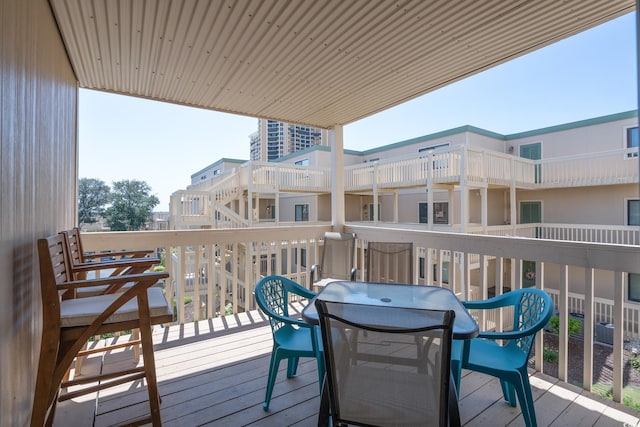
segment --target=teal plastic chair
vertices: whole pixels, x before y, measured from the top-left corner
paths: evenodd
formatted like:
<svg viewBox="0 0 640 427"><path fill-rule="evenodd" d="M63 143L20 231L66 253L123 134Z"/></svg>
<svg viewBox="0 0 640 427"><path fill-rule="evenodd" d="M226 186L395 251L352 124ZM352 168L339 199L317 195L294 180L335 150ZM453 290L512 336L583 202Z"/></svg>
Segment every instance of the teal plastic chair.
<svg viewBox="0 0 640 427"><path fill-rule="evenodd" d="M321 384L324 377L324 365L321 351L319 327L298 318L289 317L289 303L291 293L309 299L313 298L317 294L282 276L267 276L260 280L256 286L255 293L257 303L260 308L269 318L273 336L273 344L266 392L263 409L268 412L271 398L281 360L287 359L287 378L291 378L296 375L299 357L312 357L317 360L318 368L319 384Z"/></svg>
<svg viewBox="0 0 640 427"><path fill-rule="evenodd" d="M515 407L517 396L526 425L532 427L537 425L535 410L527 368L527 364L536 333L547 324L553 313L553 301L549 294L539 289L529 288L511 291L487 300L462 302L468 310L486 310L512 306L514 315L512 331L496 332L480 332L479 337L466 341L468 347L468 360L463 360L463 341L454 341L452 368L456 381L457 390L459 391L461 368L483 373L500 379L504 398L511 406ZM502 340L503 346L495 341Z"/></svg>

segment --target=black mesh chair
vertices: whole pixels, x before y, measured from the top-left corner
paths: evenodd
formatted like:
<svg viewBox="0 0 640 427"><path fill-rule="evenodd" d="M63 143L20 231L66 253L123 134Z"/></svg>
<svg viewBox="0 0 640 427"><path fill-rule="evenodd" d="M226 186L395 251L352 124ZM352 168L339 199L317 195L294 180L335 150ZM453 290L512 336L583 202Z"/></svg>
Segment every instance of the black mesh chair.
<svg viewBox="0 0 640 427"><path fill-rule="evenodd" d="M344 424L389 426L460 425L458 406L450 369L450 361L454 312L328 302L317 299L315 303L318 312L323 342L326 376L324 381L318 425L339 425Z"/></svg>
<svg viewBox="0 0 640 427"><path fill-rule="evenodd" d="M328 283L334 281L355 281L356 269L354 265L355 241L355 234L349 233L327 232L324 236L324 244L321 265L316 264L312 265L310 272L310 282L317 292Z"/></svg>
<svg viewBox="0 0 640 427"><path fill-rule="evenodd" d="M402 242L373 242L368 242L367 248L366 277L366 282L389 283L400 283L409 284L413 283L413 244L410 242L406 243Z"/></svg>

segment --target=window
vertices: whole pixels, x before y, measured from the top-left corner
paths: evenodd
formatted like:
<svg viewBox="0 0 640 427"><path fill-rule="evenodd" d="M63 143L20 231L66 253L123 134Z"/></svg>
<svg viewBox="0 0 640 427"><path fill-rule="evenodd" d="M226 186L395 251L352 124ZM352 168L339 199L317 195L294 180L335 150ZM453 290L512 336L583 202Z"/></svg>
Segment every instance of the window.
<svg viewBox="0 0 640 427"><path fill-rule="evenodd" d="M634 148L638 149L640 137L638 127L629 127L625 129L625 143L626 148ZM637 152L627 154L627 157L637 157L639 152L635 151Z"/></svg>
<svg viewBox="0 0 640 427"><path fill-rule="evenodd" d="M640 226L640 199L631 199L627 201L627 225L634 226Z"/></svg>
<svg viewBox="0 0 640 427"><path fill-rule="evenodd" d="M428 221L428 208L427 203L421 203L423 202L419 203L419 223L427 223Z"/></svg>
<svg viewBox="0 0 640 427"><path fill-rule="evenodd" d="M309 221L308 210L308 204L298 204L300 205L295 205L295 221Z"/></svg>
<svg viewBox="0 0 640 427"><path fill-rule="evenodd" d="M542 157L541 151L542 149L542 143L536 142L537 143L524 144L519 146L520 153L520 157L532 160L540 160ZM541 172L542 172L540 164L536 164L534 169L535 175L535 183L541 183Z"/></svg>
<svg viewBox="0 0 640 427"><path fill-rule="evenodd" d="M220 169L216 169L215 171L214 169L213 175L216 176L221 174L221 170Z"/></svg>
<svg viewBox="0 0 640 427"><path fill-rule="evenodd" d="M632 273L628 273L628 300L636 302L640 302L640 274Z"/></svg>
<svg viewBox="0 0 640 427"><path fill-rule="evenodd" d="M304 166L308 166L309 164L309 160L307 159L303 159L298 161L297 162L296 160L295 165Z"/></svg>
<svg viewBox="0 0 640 427"><path fill-rule="evenodd" d="M434 224L449 224L448 207L448 202L435 202L433 212L433 220Z"/></svg>
<svg viewBox="0 0 640 427"><path fill-rule="evenodd" d="M264 276L264 275L271 274L276 274L276 254L271 254L271 258L270 256L271 261L270 272L268 269L268 259L266 254L262 254L260 258L260 274Z"/></svg>
<svg viewBox="0 0 640 427"><path fill-rule="evenodd" d="M448 207L448 202L434 202L433 207L433 224L449 224ZM427 203L420 202L419 205L419 223L427 223Z"/></svg>
<svg viewBox="0 0 640 427"><path fill-rule="evenodd" d="M442 262L442 281L440 281L444 284L448 284L449 283L448 272L449 266L449 262ZM434 282L438 282L438 264L433 264L433 280Z"/></svg>
<svg viewBox="0 0 640 427"><path fill-rule="evenodd" d="M374 219L374 206L371 202L368 206L368 219L369 221L373 221ZM380 220L381 220L381 206L379 203L377 206L377 219Z"/></svg>
<svg viewBox="0 0 640 427"><path fill-rule="evenodd" d="M300 251L301 257L300 263L298 263L298 258L297 254L298 254L297 250L293 250L293 264L295 265L299 265L304 268L308 267L307 266L307 250L303 248L302 247Z"/></svg>

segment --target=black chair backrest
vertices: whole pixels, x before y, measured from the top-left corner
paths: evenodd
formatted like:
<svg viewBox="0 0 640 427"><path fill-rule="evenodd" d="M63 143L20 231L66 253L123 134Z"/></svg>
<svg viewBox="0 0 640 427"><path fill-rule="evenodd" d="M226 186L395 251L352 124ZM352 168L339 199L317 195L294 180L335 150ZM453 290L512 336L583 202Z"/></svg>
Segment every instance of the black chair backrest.
<svg viewBox="0 0 640 427"><path fill-rule="evenodd" d="M406 243L394 242L368 242L367 249L367 258L366 281L370 282L389 283L398 283L413 284L413 244L410 242Z"/></svg>
<svg viewBox="0 0 640 427"><path fill-rule="evenodd" d="M455 312L327 302L317 299L315 304L318 312L324 348L330 411L334 423L351 423L365 425L447 425L449 397L451 343Z"/></svg>
<svg viewBox="0 0 640 427"><path fill-rule="evenodd" d="M351 280L351 271L354 266L355 240L355 234L351 233L326 232L324 238L324 243L320 275L319 279L330 278L337 280Z"/></svg>

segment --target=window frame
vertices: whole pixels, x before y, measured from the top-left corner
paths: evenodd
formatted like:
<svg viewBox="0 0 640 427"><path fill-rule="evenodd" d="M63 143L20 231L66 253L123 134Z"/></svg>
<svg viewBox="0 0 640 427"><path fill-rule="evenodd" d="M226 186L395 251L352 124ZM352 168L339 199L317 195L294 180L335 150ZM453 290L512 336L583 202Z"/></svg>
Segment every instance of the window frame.
<svg viewBox="0 0 640 427"><path fill-rule="evenodd" d="M449 201L433 201L432 224L443 225L450 225L449 205ZM418 224L426 224L427 222L422 220L427 218L428 214L428 202L418 202ZM436 216L438 212L437 205L444 205L447 207L443 210L447 213L444 218L447 221L437 220ZM421 211L423 205L427 211L427 216L421 216Z"/></svg>
<svg viewBox="0 0 640 427"><path fill-rule="evenodd" d="M640 199L638 198L625 198L624 201L624 224L627 226L640 226L640 214L639 212L638 219L638 223L631 223L631 218L630 211L631 203L634 202L638 204L638 209L640 212Z"/></svg>
<svg viewBox="0 0 640 427"><path fill-rule="evenodd" d="M309 221L309 205L308 203L306 204L295 204L294 207L294 218L295 222L300 222ZM300 218L299 220L298 212L299 208L301 210L300 213Z"/></svg>
<svg viewBox="0 0 640 427"><path fill-rule="evenodd" d="M634 273L627 273L627 301L635 303L640 303L640 274ZM632 286L637 287L637 288L632 294Z"/></svg>
<svg viewBox="0 0 640 427"><path fill-rule="evenodd" d="M632 148L640 146L640 131L638 125L630 125L623 128L623 148L626 149ZM630 145L630 139L631 132L635 129L636 146ZM630 159L639 157L637 152L635 153L627 153L624 158Z"/></svg>

